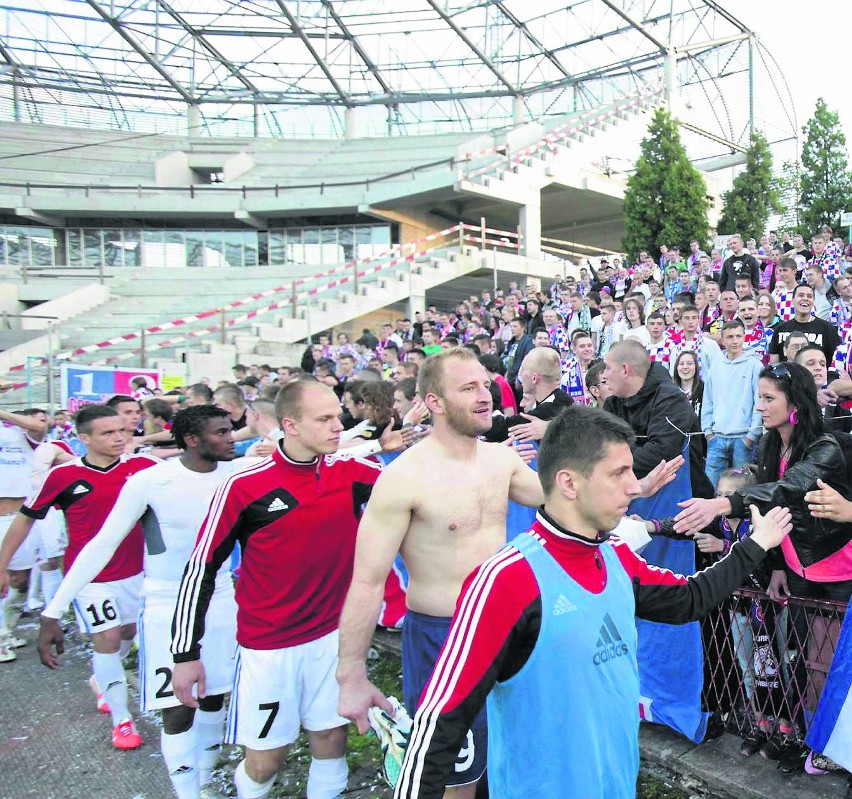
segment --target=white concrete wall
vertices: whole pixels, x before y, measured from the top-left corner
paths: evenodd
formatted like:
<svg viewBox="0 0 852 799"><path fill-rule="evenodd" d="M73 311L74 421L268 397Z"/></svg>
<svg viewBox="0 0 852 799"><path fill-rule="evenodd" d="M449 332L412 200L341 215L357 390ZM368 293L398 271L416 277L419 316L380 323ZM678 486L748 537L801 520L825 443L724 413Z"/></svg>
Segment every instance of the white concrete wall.
<svg viewBox="0 0 852 799"><path fill-rule="evenodd" d="M110 298L110 293L107 287L98 283L93 283L65 294L55 299L40 304L22 312L21 328L27 330L46 330L51 320L44 318L26 318L30 316L37 317L55 317L58 323L83 313L107 302Z"/></svg>

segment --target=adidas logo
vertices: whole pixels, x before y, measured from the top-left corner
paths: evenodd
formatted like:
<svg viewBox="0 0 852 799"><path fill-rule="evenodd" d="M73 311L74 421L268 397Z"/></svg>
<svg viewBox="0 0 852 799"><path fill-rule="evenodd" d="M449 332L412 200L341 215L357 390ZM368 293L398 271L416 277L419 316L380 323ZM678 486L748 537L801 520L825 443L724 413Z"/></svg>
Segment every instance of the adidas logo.
<svg viewBox="0 0 852 799"><path fill-rule="evenodd" d="M87 493L90 491L86 486L82 485L78 485L73 491L73 495L77 495Z"/></svg>
<svg viewBox="0 0 852 799"><path fill-rule="evenodd" d="M290 507L279 498L275 498L268 507L268 512L279 512L288 510Z"/></svg>
<svg viewBox="0 0 852 799"><path fill-rule="evenodd" d="M193 772L194 768L188 765L184 765L171 772L172 776L182 775Z"/></svg>
<svg viewBox="0 0 852 799"><path fill-rule="evenodd" d="M616 626L608 613L604 616L604 622L600 629L600 635L596 644L597 650L593 658L593 663L598 666L609 661L627 654L628 650Z"/></svg>
<svg viewBox="0 0 852 799"><path fill-rule="evenodd" d="M564 594L560 594L556 601L553 611L553 615L557 616L577 610L577 606L569 599Z"/></svg>

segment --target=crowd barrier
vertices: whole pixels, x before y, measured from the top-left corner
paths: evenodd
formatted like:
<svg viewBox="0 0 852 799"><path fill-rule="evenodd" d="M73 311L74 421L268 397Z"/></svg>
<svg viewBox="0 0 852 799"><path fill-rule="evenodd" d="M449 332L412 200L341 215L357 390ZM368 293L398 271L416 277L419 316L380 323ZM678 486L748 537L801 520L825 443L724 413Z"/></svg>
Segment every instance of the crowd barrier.
<svg viewBox="0 0 852 799"><path fill-rule="evenodd" d="M728 732L744 737L755 731L761 719L768 720L776 729L779 723L795 722L796 738L803 740L812 722L834 655L847 607L847 603L791 597L785 607L773 602L764 592L744 588L738 590L719 608L705 618L702 627L705 673L703 699L706 709L720 714Z"/></svg>

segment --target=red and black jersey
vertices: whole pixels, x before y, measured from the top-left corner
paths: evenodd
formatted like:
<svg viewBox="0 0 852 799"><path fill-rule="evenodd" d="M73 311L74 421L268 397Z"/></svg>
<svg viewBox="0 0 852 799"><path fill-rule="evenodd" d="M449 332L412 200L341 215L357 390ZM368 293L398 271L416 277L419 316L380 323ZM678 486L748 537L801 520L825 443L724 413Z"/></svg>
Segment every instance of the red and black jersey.
<svg viewBox="0 0 852 799"><path fill-rule="evenodd" d="M57 466L48 471L41 485L20 510L23 514L35 519L43 519L51 506L64 511L69 539L64 558L65 570L69 569L79 552L98 532L112 509L127 478L160 462L156 459L143 455L123 455L110 466L101 468L92 465L83 457ZM99 573L93 582L105 582L119 580L137 575L142 571L144 539L141 525L137 523L131 532L118 548L107 566Z"/></svg>
<svg viewBox="0 0 852 799"><path fill-rule="evenodd" d="M526 558L510 544L484 563L468 577L461 591L449 633L430 679L421 696L421 704L428 704L430 718L420 726L426 732L412 738L411 751L406 754L404 769L411 770L416 762L421 778L402 781L408 788L404 792L397 788L397 799L420 799L443 796L445 780L442 775L449 773L471 724L495 683L506 681L519 672L531 656L538 640L542 617L540 588ZM701 618L740 585L742 580L764 559L765 551L750 539L735 544L728 555L711 568L687 577L647 563L624 543L612 537L613 548L632 583L637 617L658 622L681 624ZM606 563L598 550L606 536L595 542L568 532L541 510L529 533L537 537L557 563L586 591L601 594L607 583Z"/></svg>
<svg viewBox="0 0 852 799"><path fill-rule="evenodd" d="M357 526L361 511L381 470L379 464L342 453L300 463L288 459L280 447L271 456L257 464L238 471L221 484L214 497L182 579L173 627L172 651L176 662L198 659L206 613L219 567L229 558L237 542L241 545L242 557L236 593L238 607L237 641L246 648L266 650L289 647L315 640L335 630L352 577Z"/></svg>

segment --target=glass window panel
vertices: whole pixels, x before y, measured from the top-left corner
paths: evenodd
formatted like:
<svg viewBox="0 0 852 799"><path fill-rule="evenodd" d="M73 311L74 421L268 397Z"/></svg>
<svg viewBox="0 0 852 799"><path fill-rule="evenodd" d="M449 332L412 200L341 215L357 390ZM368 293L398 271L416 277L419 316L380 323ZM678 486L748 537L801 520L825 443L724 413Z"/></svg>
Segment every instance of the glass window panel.
<svg viewBox="0 0 852 799"><path fill-rule="evenodd" d="M287 244L286 231L278 230L272 230L269 234L269 265L283 265L286 261Z"/></svg>
<svg viewBox="0 0 852 799"><path fill-rule="evenodd" d="M243 246L244 266L258 266L258 232L250 230L243 232Z"/></svg>
<svg viewBox="0 0 852 799"><path fill-rule="evenodd" d="M222 235L224 246L223 254L227 266L234 267L243 267L243 250L242 233L239 231L223 231Z"/></svg>
<svg viewBox="0 0 852 799"><path fill-rule="evenodd" d="M337 227L325 227L320 229L321 252L320 255L322 265L336 264L342 262L343 259L337 243Z"/></svg>
<svg viewBox="0 0 852 799"><path fill-rule="evenodd" d="M206 231L205 236L204 265L208 267L221 267L226 265L223 254L222 231Z"/></svg>
<svg viewBox="0 0 852 799"><path fill-rule="evenodd" d="M385 250L389 248L391 243L390 226L381 225L379 226L372 226L371 231L371 235L372 243L376 245L382 246Z"/></svg>
<svg viewBox="0 0 852 799"><path fill-rule="evenodd" d="M52 266L54 262L54 233L52 229L48 228L38 228L34 227L28 229L28 236L30 240L31 258L31 264L39 266Z"/></svg>
<svg viewBox="0 0 852 799"><path fill-rule="evenodd" d="M125 265L131 267L137 267L142 265L141 260L142 251L141 244L141 231L138 229L125 229L123 232L124 236L125 258Z"/></svg>
<svg viewBox="0 0 852 799"><path fill-rule="evenodd" d="M258 231L257 235L258 247L258 263L261 265L266 266L270 264L269 248L269 231Z"/></svg>
<svg viewBox="0 0 852 799"><path fill-rule="evenodd" d="M173 268L182 268L186 266L186 252L185 231L166 230L165 233L165 242L164 265Z"/></svg>
<svg viewBox="0 0 852 799"><path fill-rule="evenodd" d="M11 265L30 265L29 245L29 241L24 228L10 226L6 228L6 242L8 263Z"/></svg>
<svg viewBox="0 0 852 799"><path fill-rule="evenodd" d="M204 267L204 231L187 231L186 236L186 264L190 267Z"/></svg>
<svg viewBox="0 0 852 799"><path fill-rule="evenodd" d="M104 264L108 266L124 267L124 250L122 232L121 230L108 229L103 231L104 249Z"/></svg>
<svg viewBox="0 0 852 799"><path fill-rule="evenodd" d="M354 238L354 228L347 226L339 228L338 233L338 239L341 249L343 261L353 261L355 257Z"/></svg>
<svg viewBox="0 0 852 799"><path fill-rule="evenodd" d="M307 264L318 265L322 263L319 229L315 228L307 228L303 230L303 238L304 246L302 262Z"/></svg>
<svg viewBox="0 0 852 799"><path fill-rule="evenodd" d="M145 243L150 243L163 244L165 232L162 230L152 230L146 229L142 231L143 235L143 239Z"/></svg>
<svg viewBox="0 0 852 799"><path fill-rule="evenodd" d="M0 263L5 264L7 263L7 245L6 240L7 234L7 230L5 226L0 226Z"/></svg>
<svg viewBox="0 0 852 799"><path fill-rule="evenodd" d="M84 262L86 266L98 266L103 263L102 244L102 231L99 229L84 229L83 233L84 251Z"/></svg>
<svg viewBox="0 0 852 799"><path fill-rule="evenodd" d="M82 264L81 243L81 231L78 229L70 229L66 231L67 263L70 266L78 266Z"/></svg>

